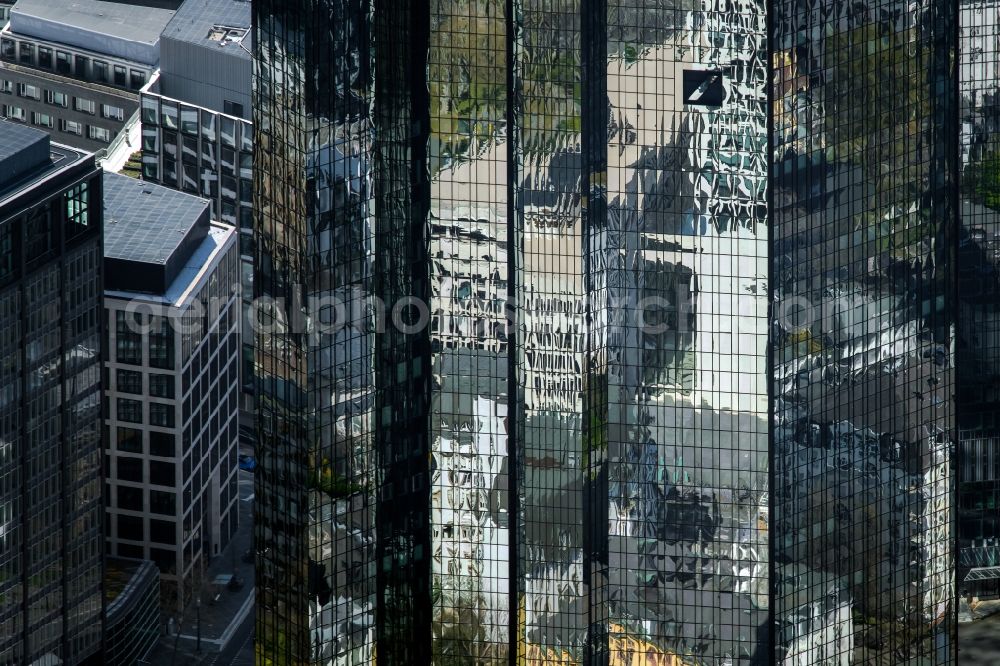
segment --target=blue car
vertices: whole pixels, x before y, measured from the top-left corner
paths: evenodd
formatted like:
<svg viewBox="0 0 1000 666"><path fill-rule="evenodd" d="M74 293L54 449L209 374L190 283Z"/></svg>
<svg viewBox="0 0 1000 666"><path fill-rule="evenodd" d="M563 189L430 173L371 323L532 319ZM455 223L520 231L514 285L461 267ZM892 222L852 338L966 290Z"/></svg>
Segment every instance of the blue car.
<svg viewBox="0 0 1000 666"><path fill-rule="evenodd" d="M246 455L241 454L238 459L238 463L239 469L252 472L254 471L257 465L254 457Z"/></svg>

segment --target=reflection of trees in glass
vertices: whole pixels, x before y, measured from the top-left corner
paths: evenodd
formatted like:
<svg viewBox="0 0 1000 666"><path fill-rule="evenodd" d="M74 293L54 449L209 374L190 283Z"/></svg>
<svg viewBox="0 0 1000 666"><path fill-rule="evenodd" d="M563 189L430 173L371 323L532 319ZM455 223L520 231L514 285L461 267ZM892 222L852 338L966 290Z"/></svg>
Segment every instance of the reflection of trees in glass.
<svg viewBox="0 0 1000 666"><path fill-rule="evenodd" d="M916 29L893 32L885 25L869 23L853 29L833 34L824 40L824 58L831 72L825 86L826 126L829 147L837 160L865 165L871 176L878 176L877 167L890 167L889 171L894 172L901 167L919 168L919 162L908 153L909 147L904 141L905 137L918 135L929 117L930 104L926 70L930 55L926 46L917 45ZM901 183L912 179L915 173L893 174Z"/></svg>
<svg viewBox="0 0 1000 666"><path fill-rule="evenodd" d="M332 469L330 460L324 456L319 465L315 465L311 459L307 488L318 490L335 499L346 497L354 493L363 491L364 487L345 478Z"/></svg>
<svg viewBox="0 0 1000 666"><path fill-rule="evenodd" d="M607 368L590 370L587 374L584 389L584 394L589 404L587 410L588 418L584 432L584 453L583 468L588 470L591 475L595 475L598 470L591 465L602 460L606 454L608 442L608 384Z"/></svg>
<svg viewBox="0 0 1000 666"><path fill-rule="evenodd" d="M987 152L978 160L971 163L967 166L963 175L963 190L974 200L983 205L1000 211L1000 152L994 149Z"/></svg>
<svg viewBox="0 0 1000 666"><path fill-rule="evenodd" d="M467 664L491 663L495 660L506 660L506 644L498 644L490 640L484 618L489 611L488 605L483 597L475 591L459 591L453 589L443 592L436 578L431 593L432 607L437 610L433 626L434 663L438 666L463 666Z"/></svg>
<svg viewBox="0 0 1000 666"><path fill-rule="evenodd" d="M928 186L928 158L914 152L920 136L928 134L932 116L932 103L927 78L932 56L931 47L922 43L916 27L895 32L885 22L867 24L828 36L823 43L823 55L829 72L824 89L826 147L828 161L857 166L869 194L860 222L868 231L868 240L874 244L872 251L902 253L927 236L928 211L909 205L925 196Z"/></svg>
<svg viewBox="0 0 1000 666"><path fill-rule="evenodd" d="M436 0L431 7L432 20L428 69L428 82L431 99L431 133L438 146L437 151L444 160L460 158L472 147L487 144L497 136L499 127L506 114L506 55L504 2L497 0Z"/></svg>
<svg viewBox="0 0 1000 666"><path fill-rule="evenodd" d="M434 152L444 161L469 159L502 136L507 108L506 3L502 0L435 0L430 6L432 20L428 81L431 98L431 132ZM522 142L526 151L550 152L552 137L544 134L556 130L572 133L581 132L580 0L548 0L540 10L522 7L518 65L519 85L521 92ZM608 34L608 57L635 64L649 47L666 44L676 30L670 21L695 5L691 0L661 0L649 0L640 7L609 7Z"/></svg>

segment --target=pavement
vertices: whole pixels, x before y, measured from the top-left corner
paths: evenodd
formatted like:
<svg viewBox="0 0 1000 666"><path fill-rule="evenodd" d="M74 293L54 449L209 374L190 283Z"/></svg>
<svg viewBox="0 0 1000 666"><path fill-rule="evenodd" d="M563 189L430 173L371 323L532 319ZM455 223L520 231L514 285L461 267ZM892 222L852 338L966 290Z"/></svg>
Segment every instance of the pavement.
<svg viewBox="0 0 1000 666"><path fill-rule="evenodd" d="M958 619L959 623L965 623L976 622L993 615L1000 613L1000 600L990 600L982 601L974 600L973 605L971 607L965 598L960 598L959 605Z"/></svg>
<svg viewBox="0 0 1000 666"><path fill-rule="evenodd" d="M254 563L244 563L241 556L251 547L253 511L253 474L240 470L238 474L240 523L236 534L227 548L209 562L206 578L209 582L203 592L200 610L193 601L180 617L174 619L174 627L180 628L171 635L163 635L147 660L150 666L202 665L207 666L253 666L254 588ZM223 588L216 590L210 583L217 575L234 573L234 561L236 577L244 583L238 592ZM241 446L240 453L253 453ZM201 640L199 649L198 633L199 619Z"/></svg>

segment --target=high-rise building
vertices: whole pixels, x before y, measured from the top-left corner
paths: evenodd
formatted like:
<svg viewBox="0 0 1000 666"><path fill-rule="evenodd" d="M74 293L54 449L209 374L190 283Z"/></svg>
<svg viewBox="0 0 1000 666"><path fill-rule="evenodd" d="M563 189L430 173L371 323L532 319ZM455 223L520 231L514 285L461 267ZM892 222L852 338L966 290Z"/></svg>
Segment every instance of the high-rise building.
<svg viewBox="0 0 1000 666"><path fill-rule="evenodd" d="M995 317L1000 166L995 153L997 31L991 3L942 0L903 3L698 0L683 6L655 0L262 1L254 3L254 189L256 365L260 472L255 476L259 651L277 663L585 663L734 664L955 663L957 594L1000 595L1000 527L995 518L1000 440L995 419L1000 362Z"/></svg>
<svg viewBox="0 0 1000 666"><path fill-rule="evenodd" d="M241 359L242 404L241 427L245 440L253 433L253 392L252 338L248 323L252 290L252 126L250 122L251 57L250 46L250 3L236 0L205 0L181 5L160 36L160 68L141 91L142 179L210 199L214 218L240 229L241 276L244 299L244 346Z"/></svg>
<svg viewBox="0 0 1000 666"><path fill-rule="evenodd" d="M237 480L239 337L238 233L233 227L211 221L209 201L122 175L106 173L104 183L105 239L105 308L107 319L107 479L108 553L118 557L154 560L161 575L160 591L165 609L182 611L199 585L210 560L228 544L238 525Z"/></svg>
<svg viewBox="0 0 1000 666"><path fill-rule="evenodd" d="M986 1L962 1L959 7L960 140L959 153L961 227L958 252L958 309L957 366L961 380L956 385L958 441L961 448L958 482L959 549L957 555L957 583L961 596L994 599L1000 597L1000 520L997 516L1000 499L1000 345L1000 281L1000 218L997 213L1000 208L1000 146L997 138L1000 83L1000 23L997 19L998 2Z"/></svg>
<svg viewBox="0 0 1000 666"><path fill-rule="evenodd" d="M102 640L102 568L103 546L101 382L102 182L93 155L51 143L46 133L0 120L0 495L0 664L78 664L99 652Z"/></svg>
<svg viewBox="0 0 1000 666"><path fill-rule="evenodd" d="M776 2L773 11L773 98L769 161L772 234L770 284L775 306L771 330L772 388L772 543L775 652L788 663L952 663L955 658L954 513L956 277L957 212L955 33L957 2L932 0L893 8L860 6L829 12L824 4L804 10L799 2Z"/></svg>

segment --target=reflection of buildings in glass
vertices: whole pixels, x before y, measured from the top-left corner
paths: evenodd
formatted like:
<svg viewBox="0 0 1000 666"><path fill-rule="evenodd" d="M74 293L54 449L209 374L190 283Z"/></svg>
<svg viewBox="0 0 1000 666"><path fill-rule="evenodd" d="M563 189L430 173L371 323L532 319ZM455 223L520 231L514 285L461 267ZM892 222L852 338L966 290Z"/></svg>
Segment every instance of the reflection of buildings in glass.
<svg viewBox="0 0 1000 666"><path fill-rule="evenodd" d="M608 151L608 260L608 282L618 299L637 301L646 316L644 323L628 317L610 328L608 335L622 346L610 345L609 384L623 404L609 414L609 557L612 619L629 632L693 659L748 659L767 645L767 634L758 635L767 620L767 395L765 381L767 238L765 219L766 166L763 152L767 126L762 103L764 14L755 3L744 3L731 15L709 12L707 22L662 26L663 40L635 52L628 31L609 45L608 93L612 114L612 141ZM638 16L622 16L623 26L644 25ZM660 80L659 86L633 85L632 81ZM664 333L652 328L667 323Z"/></svg>
<svg viewBox="0 0 1000 666"><path fill-rule="evenodd" d="M954 308L952 301L954 269L947 250L951 242L954 133L948 46L955 18L948 3L920 3L897 7L776 4L773 36L778 68L775 73L773 283L778 321L773 322L774 476L776 659L800 664L806 655L836 663L918 659L946 663L954 657L951 472ZM810 304L812 318L803 324L782 321L782 311L796 301ZM806 644L802 618L825 615L835 626L818 633L810 626L812 645ZM803 42L803 30L823 35ZM850 620L836 608L850 607Z"/></svg>
<svg viewBox="0 0 1000 666"><path fill-rule="evenodd" d="M1000 333L998 268L1000 264L1000 196L1000 145L997 141L998 57L1000 50L1000 25L996 23L997 2L986 0L959 2L960 188L960 235L958 253L958 369L962 380L957 387L959 443L959 541L957 581L960 595L987 599L1000 597L1000 525L995 517L1000 497L1000 424L996 419L1000 405Z"/></svg>
<svg viewBox="0 0 1000 666"><path fill-rule="evenodd" d="M521 658L530 663L623 662L633 650L684 663L854 663L908 656L945 661L950 648L950 346L946 224L947 157L947 97L929 95L948 60L931 48L930 5L879 22L865 8L775 6L773 70L768 73L765 12L761 4L700 2L683 11L654 2L477 2L401 3L352 25L325 51L310 47L328 37L263 20L257 44L267 43L258 75L260 158L267 163L255 186L262 205L261 293L291 298L299 281L309 294L393 307L400 297L415 296L430 304L430 328L411 333L377 326L368 309L350 308L355 331L334 333L327 351L302 353L291 316L259 338L258 365L268 371L264 466L309 478L308 446L289 436L327 405L342 404L315 427L343 495L313 515L314 533L341 544L315 556L339 605L312 617L324 657L347 653L337 628L354 616L349 643L388 659L453 663ZM326 106L342 104L320 140L308 110L309 55L321 52L341 65ZM262 538L296 534L287 505L302 500L270 478L260 483ZM823 319L802 330L767 329L770 288L782 304L799 295L822 307ZM863 110L905 99L916 121ZM265 605L301 603L280 583L264 591ZM296 625L266 619L259 632L276 642ZM263 553L268 577L283 566L277 550ZM515 326L502 329L504 298L514 307ZM358 9L352 2L329 2L330 12ZM768 121L773 122L775 153L767 154ZM768 74L774 77L774 106L766 103ZM291 189L284 174L310 174ZM906 78L918 64L926 69L917 83ZM805 41L795 26L816 26ZM314 160L337 165L319 174Z"/></svg>
<svg viewBox="0 0 1000 666"><path fill-rule="evenodd" d="M255 3L257 16L254 123L256 130L254 233L255 297L262 299L256 311L255 365L261 474L254 476L257 505L255 532L259 576L257 637L263 654L299 661L313 659L327 663L368 663L374 659L374 494L377 482L372 459L374 426L372 273L369 175L371 134L363 102L364 79L327 76L339 61L312 62L307 70L303 49L306 43L323 45L346 57L367 57L367 51L358 51L356 28L363 14L339 15L350 3L309 3L307 15L287 3ZM330 99L316 99L306 86L314 76L328 82Z"/></svg>
<svg viewBox="0 0 1000 666"><path fill-rule="evenodd" d="M507 290L507 227L505 145L488 138L481 144L472 136L463 152L457 154L442 142L429 152L430 163L439 165L431 180L430 238L431 310L430 329L432 357L430 512L433 633L437 658L499 659L508 653L509 557L507 478L507 408L508 375L505 310Z"/></svg>
<svg viewBox="0 0 1000 666"><path fill-rule="evenodd" d="M102 533L101 327L101 178L92 155L51 143L45 133L0 120L0 331L0 489L0 663L80 663L99 652L102 640Z"/></svg>

